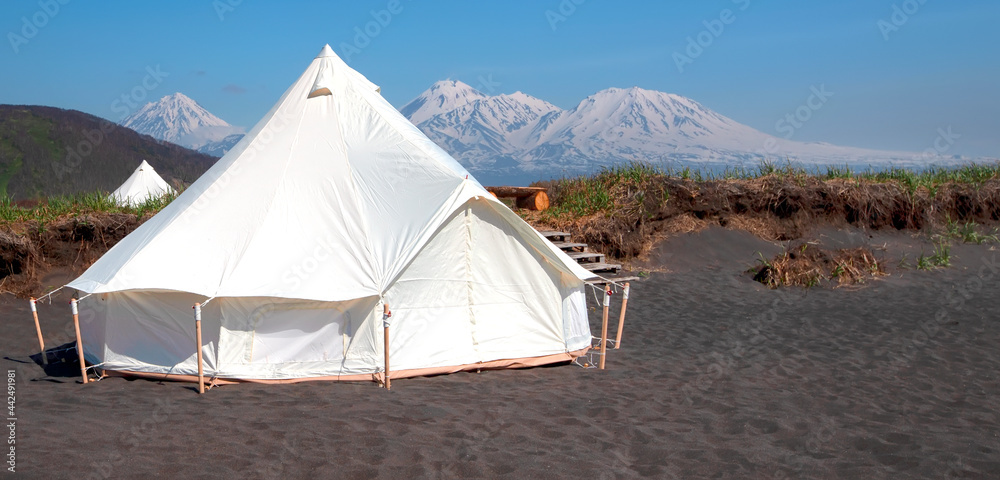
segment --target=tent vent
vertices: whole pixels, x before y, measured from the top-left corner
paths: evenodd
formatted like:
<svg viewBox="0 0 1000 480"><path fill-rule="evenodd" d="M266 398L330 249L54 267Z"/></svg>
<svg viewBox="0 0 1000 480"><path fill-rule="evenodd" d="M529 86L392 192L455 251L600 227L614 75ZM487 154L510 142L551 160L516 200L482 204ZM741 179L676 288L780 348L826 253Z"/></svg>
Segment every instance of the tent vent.
<svg viewBox="0 0 1000 480"><path fill-rule="evenodd" d="M329 88L325 87L322 87L312 91L307 98L312 98L320 96L333 95Z"/></svg>
<svg viewBox="0 0 1000 480"><path fill-rule="evenodd" d="M311 98L333 94L330 88L333 84L333 66L329 57L320 59L319 71L307 98Z"/></svg>

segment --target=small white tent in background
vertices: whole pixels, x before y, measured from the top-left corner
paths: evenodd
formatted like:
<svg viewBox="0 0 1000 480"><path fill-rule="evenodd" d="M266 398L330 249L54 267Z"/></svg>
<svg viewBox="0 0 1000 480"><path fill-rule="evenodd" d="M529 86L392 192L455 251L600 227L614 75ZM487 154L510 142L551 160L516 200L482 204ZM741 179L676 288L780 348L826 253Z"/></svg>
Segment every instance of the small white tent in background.
<svg viewBox="0 0 1000 480"><path fill-rule="evenodd" d="M109 199L123 206L138 206L151 199L174 193L174 191L144 159L139 166L125 182L109 196Z"/></svg>
<svg viewBox="0 0 1000 480"><path fill-rule="evenodd" d="M378 87L347 65L327 46L254 129L178 198L120 242L68 286L88 294L80 303L84 351L88 360L110 371L187 379L199 372L192 308L197 302L206 338L200 349L208 375L220 380L297 381L304 379L369 380L384 370L383 358L391 358L391 378L570 361L590 348L591 337L584 295L585 280L594 277L487 192L463 167L416 128L379 94ZM391 342L384 337L383 306L392 306Z"/></svg>

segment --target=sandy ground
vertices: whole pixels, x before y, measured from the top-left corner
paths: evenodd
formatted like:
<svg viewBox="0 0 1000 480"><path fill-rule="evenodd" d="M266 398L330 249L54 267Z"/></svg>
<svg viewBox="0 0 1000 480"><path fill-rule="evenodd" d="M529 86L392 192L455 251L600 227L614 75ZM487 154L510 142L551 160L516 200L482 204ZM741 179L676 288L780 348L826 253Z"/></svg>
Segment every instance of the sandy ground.
<svg viewBox="0 0 1000 480"><path fill-rule="evenodd" d="M130 478L826 478L1000 478L1000 253L986 246L953 246L953 267L931 273L897 267L904 253L912 264L929 243L900 234L870 236L862 232L818 232L815 238L828 246L885 245L892 275L859 288L767 290L744 274L759 250L773 256L782 248L738 232L714 229L665 241L648 261L667 270L634 284L622 349L611 351L606 372L567 365L516 371L497 371L397 380L389 393L371 384L323 383L224 386L199 397L189 384L113 378L81 386L75 364L50 366L47 372L28 356L37 348L27 302L6 297L0 304L0 348L4 370L16 370L17 476L30 478ZM72 326L64 300L39 308L49 346L71 340ZM599 333L599 312L593 311L592 329ZM615 298L611 316L615 317L621 297Z"/></svg>

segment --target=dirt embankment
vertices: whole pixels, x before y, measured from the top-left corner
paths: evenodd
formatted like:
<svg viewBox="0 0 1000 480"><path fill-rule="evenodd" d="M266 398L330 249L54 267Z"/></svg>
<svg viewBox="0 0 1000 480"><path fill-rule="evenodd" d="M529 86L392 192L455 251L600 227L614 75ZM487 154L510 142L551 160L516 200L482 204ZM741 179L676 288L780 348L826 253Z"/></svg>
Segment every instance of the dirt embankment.
<svg viewBox="0 0 1000 480"><path fill-rule="evenodd" d="M1000 180L989 180L980 184L952 183L939 185L932 190L923 187L912 189L898 183L881 183L853 180L823 180L813 177L773 176L744 180L697 181L672 177L658 177L642 182L626 182L609 187L606 193L610 207L593 214L578 214L561 207L575 194L565 182L548 184L553 209L546 212L526 212L526 218L533 226L569 231L575 238L618 260L630 260L645 255L658 240L674 234L700 230L711 225L746 231L766 240L795 240L816 226L852 226L870 229L928 231L956 221L989 225L1000 223ZM21 296L38 295L57 285L45 285L44 278L53 268L79 273L151 216L122 213L87 213L44 223L35 221L0 225L0 290Z"/></svg>
<svg viewBox="0 0 1000 480"><path fill-rule="evenodd" d="M764 239L781 241L798 239L816 226L851 226L876 230L884 229L926 231L945 226L949 222L975 222L982 225L994 225L1000 221L1000 180L989 180L981 184L951 183L938 185L933 190L923 187L912 189L898 183L882 183L854 180L822 180L812 177L769 176L750 180L695 181L669 177L632 185L616 193L612 210L580 217L533 212L528 217L529 222L544 227L570 231L575 237L616 258L626 260L641 256L648 251L656 241L672 234L699 230L711 225L748 231ZM562 184L554 183L550 186L550 197L556 206L572 193Z"/></svg>
<svg viewBox="0 0 1000 480"><path fill-rule="evenodd" d="M62 218L48 223L33 221L0 227L0 291L10 292L23 297L40 294L56 285L43 285L43 279L50 270L57 268L67 268L74 272L81 272L95 261L115 244L138 227L142 223L135 214L113 213L93 213L79 216ZM146 215L141 221L150 218Z"/></svg>

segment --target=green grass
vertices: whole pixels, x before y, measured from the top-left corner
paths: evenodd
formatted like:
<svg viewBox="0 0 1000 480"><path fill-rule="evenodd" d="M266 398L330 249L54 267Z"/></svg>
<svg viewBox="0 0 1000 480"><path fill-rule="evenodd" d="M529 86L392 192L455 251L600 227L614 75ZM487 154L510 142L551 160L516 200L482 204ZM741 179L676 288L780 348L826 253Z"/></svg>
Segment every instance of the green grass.
<svg viewBox="0 0 1000 480"><path fill-rule="evenodd" d="M636 163L608 166L594 176L557 180L554 186L560 193L558 200L550 209L545 211L547 215L555 217L583 217L602 212L609 212L619 206L640 208L650 201L657 205L665 204L669 197L665 188L652 188L657 180L665 177L666 173L658 167L647 163ZM616 198L624 199L626 205L616 205Z"/></svg>
<svg viewBox="0 0 1000 480"><path fill-rule="evenodd" d="M938 239L934 241L934 253L929 256L922 253L917 260L917 268L923 270L931 270L935 268L948 267L951 265L950 258L950 245L946 239Z"/></svg>
<svg viewBox="0 0 1000 480"><path fill-rule="evenodd" d="M20 207L8 197L0 197L0 222L9 224L21 222L38 221L42 229L44 225L58 218L68 216L77 216L90 213L130 213L141 217L149 213L155 213L159 211L172 201L177 196L169 195L148 201L135 207L120 206L108 199L108 194L103 192L94 192L67 196L54 196L33 207Z"/></svg>
<svg viewBox="0 0 1000 480"><path fill-rule="evenodd" d="M616 205L616 189L623 189L641 203L648 199L650 187L659 180L672 178L699 182L730 180L752 180L768 177L796 180L801 183L808 179L815 179L820 181L843 180L898 184L912 194L920 188L926 188L933 196L941 184L950 183L978 185L993 179L1000 179L1000 164L970 164L952 168L934 167L923 170L916 170L894 167L882 170L869 169L856 171L847 166L841 167L829 166L810 170L792 165L789 160L780 163L769 160L763 160L754 167L728 166L722 171L702 170L686 167L682 168L664 167L644 162L636 162L606 167L592 176L556 180L553 185L561 194L551 207L551 214L557 216L570 215L585 216L613 209ZM661 188L656 199L665 202L668 194L667 190Z"/></svg>
<svg viewBox="0 0 1000 480"><path fill-rule="evenodd" d="M768 160L762 160L756 167L727 167L721 172L691 170L689 166L682 169L665 169L661 172L667 176L698 181L711 180L750 180L770 176L786 178L791 177L810 177L822 180L863 180L876 183L898 183L913 191L920 187L931 188L943 183L979 184L991 179L1000 179L1000 164L971 164L955 167L933 167L922 170L894 167L887 169L876 169L872 168L856 171L847 166L830 166L808 169L794 166L787 159L783 164Z"/></svg>
<svg viewBox="0 0 1000 480"><path fill-rule="evenodd" d="M996 243L1000 237L996 229L993 234L984 234L979 232L978 225L974 222L969 221L961 224L953 221L949 216L947 220L945 237L960 240L965 243L983 244L992 242Z"/></svg>
<svg viewBox="0 0 1000 480"><path fill-rule="evenodd" d="M567 185L566 194L560 198L559 205L549 210L551 214L558 215L568 213L578 217L582 217L610 209L614 206L614 202L608 190L595 180L581 179Z"/></svg>

